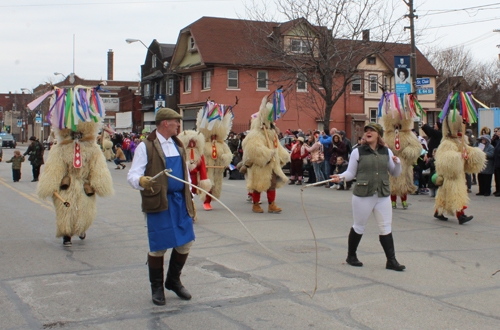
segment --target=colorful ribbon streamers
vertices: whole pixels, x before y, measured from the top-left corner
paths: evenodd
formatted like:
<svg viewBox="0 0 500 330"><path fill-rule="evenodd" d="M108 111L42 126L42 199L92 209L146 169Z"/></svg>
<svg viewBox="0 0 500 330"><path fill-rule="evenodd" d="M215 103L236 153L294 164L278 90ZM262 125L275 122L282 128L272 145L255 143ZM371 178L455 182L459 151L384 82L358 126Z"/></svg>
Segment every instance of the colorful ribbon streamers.
<svg viewBox="0 0 500 330"><path fill-rule="evenodd" d="M282 113L283 115L286 111L285 102L282 89L279 89L273 93L273 107L271 112L269 114L269 118L268 116L269 121L275 121L280 118L281 118Z"/></svg>
<svg viewBox="0 0 500 330"><path fill-rule="evenodd" d="M208 101L203 108L203 118L199 128L206 128L208 122L208 128L210 131L216 122L221 123L224 117L230 113L234 117L232 110L232 106L222 104L218 104L212 101Z"/></svg>
<svg viewBox="0 0 500 330"><path fill-rule="evenodd" d="M451 107L454 113L452 119L455 123L457 110L465 122L469 124L476 123L478 118L478 113L473 101L474 101L483 107L489 109L486 105L477 100L472 94L471 92L451 92L448 96L443 109L439 115L441 123L447 115Z"/></svg>
<svg viewBox="0 0 500 330"><path fill-rule="evenodd" d="M104 91L99 87L92 88L81 86L75 86L74 88L62 89L57 88L54 90L46 93L31 103L33 109L38 105L46 98L50 95L52 95L49 111L47 117L47 121L52 125L57 125L59 129L70 129L76 132L79 122L99 122L105 115L105 110L103 102L97 90Z"/></svg>
<svg viewBox="0 0 500 330"><path fill-rule="evenodd" d="M427 114L425 110L421 106L416 96L412 94L400 94L384 92L381 99L379 103L378 116L381 117L385 102L385 114L387 115L390 109L392 117L394 119L396 111L401 119L406 118L406 119L411 118L421 117Z"/></svg>

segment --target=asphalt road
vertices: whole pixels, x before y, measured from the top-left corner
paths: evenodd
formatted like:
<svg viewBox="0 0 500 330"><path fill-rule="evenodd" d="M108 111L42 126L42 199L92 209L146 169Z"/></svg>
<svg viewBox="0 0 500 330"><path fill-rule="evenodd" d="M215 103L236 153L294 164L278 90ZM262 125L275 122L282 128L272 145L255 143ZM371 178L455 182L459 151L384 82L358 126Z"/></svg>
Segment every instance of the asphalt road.
<svg viewBox="0 0 500 330"><path fill-rule="evenodd" d="M140 211L140 194L128 186L126 179L127 170L114 170L114 164L108 163L117 193L111 198L98 200L98 214L84 241L74 238L72 248L62 247L62 239L55 239L55 214L51 202L37 199L29 163L23 165L21 182L13 184L10 164L1 162L0 170L0 329L385 329L500 329L500 273L493 275L500 267L500 198L474 196L478 186L473 186L468 212L476 217L471 222L460 226L454 218L444 222L433 219L433 199L427 196L409 196L409 210L395 209L393 225L397 259L408 268L403 272L385 270L385 255L378 240L377 226L371 218L357 254L365 266L358 268L345 264L348 231L351 225L351 192L312 187L304 190L305 205L318 241L318 287L313 299L309 297L315 286L315 242L303 211L299 186L286 186L277 192L277 204L285 210L280 214L254 214L246 198L245 182L224 180L222 199L241 219L248 228L271 252L259 246L231 214L216 203L212 212L203 211L198 199L199 220L195 224L196 240L181 279L193 296L192 301L183 301L167 290L167 306L159 307L152 304L146 262L148 246L144 219ZM4 160L13 155L12 149L4 149ZM262 206L267 209L265 198Z"/></svg>

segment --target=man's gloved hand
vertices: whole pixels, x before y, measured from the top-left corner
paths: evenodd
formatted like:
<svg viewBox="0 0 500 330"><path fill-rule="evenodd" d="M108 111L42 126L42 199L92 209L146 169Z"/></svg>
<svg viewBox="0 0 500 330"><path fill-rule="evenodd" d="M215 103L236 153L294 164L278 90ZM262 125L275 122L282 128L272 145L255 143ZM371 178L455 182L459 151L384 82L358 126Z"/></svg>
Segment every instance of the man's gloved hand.
<svg viewBox="0 0 500 330"><path fill-rule="evenodd" d="M139 185L145 189L147 190L151 189L154 183L156 183L156 181L151 181L151 177L149 176L141 176L139 180Z"/></svg>

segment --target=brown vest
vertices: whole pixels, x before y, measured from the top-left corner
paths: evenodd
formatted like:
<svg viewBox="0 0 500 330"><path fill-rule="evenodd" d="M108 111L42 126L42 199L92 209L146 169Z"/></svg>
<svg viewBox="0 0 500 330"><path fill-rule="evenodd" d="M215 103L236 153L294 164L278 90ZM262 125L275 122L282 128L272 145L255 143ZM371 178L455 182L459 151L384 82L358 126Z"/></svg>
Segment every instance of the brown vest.
<svg viewBox="0 0 500 330"><path fill-rule="evenodd" d="M156 179L152 190L142 190L140 191L142 199L142 211L147 213L160 212L168 209L167 191L169 178L165 175L162 175ZM144 142L146 146L148 160L144 175L153 177L161 171L165 170L166 168L165 156L162 149L155 130L148 137ZM186 163L186 158L184 146L178 138L174 136L172 139L177 146L182 160L185 181L189 181L189 174ZM186 205L189 216L194 217L195 214L190 187L185 183L184 192Z"/></svg>

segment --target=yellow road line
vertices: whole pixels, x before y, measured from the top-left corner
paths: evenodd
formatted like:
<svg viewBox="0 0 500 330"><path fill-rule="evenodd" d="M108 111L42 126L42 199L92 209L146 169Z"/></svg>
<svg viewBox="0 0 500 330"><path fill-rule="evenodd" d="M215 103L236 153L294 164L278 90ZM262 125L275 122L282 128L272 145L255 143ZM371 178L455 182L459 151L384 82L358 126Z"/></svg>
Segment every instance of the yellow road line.
<svg viewBox="0 0 500 330"><path fill-rule="evenodd" d="M40 199L38 195L32 193L31 196L32 196L39 200L40 201L41 201L51 206L53 206L53 203L49 202L50 201Z"/></svg>
<svg viewBox="0 0 500 330"><path fill-rule="evenodd" d="M55 211L54 208L47 205L43 202L36 198L34 198L28 194L21 191L13 187L6 183L5 182L2 178L0 181L1 185L2 184L8 188L16 192L20 195L33 202L53 212Z"/></svg>

